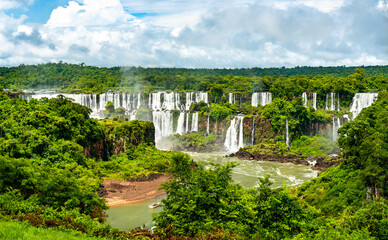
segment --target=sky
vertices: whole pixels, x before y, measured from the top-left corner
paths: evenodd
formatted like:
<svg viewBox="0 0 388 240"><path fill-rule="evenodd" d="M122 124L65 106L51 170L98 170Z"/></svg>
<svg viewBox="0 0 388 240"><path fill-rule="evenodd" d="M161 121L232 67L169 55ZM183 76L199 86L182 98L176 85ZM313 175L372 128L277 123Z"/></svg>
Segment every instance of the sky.
<svg viewBox="0 0 388 240"><path fill-rule="evenodd" d="M117 66L167 67L207 68L239 68L264 67L388 65L388 0L186 0L5 0L0 0L0 66L17 66L21 64L38 64L61 61L71 63L108 67Z"/></svg>

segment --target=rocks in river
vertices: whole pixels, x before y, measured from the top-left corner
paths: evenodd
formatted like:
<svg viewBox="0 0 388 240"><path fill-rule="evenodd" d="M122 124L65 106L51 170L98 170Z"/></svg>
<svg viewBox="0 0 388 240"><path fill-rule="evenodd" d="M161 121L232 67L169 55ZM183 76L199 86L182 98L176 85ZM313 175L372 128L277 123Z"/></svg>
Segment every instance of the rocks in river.
<svg viewBox="0 0 388 240"><path fill-rule="evenodd" d="M290 162L294 164L303 165L312 165L312 169L322 171L324 171L331 166L339 164L342 160L337 157L323 156L308 156L310 157L303 156L297 152L295 153L290 152L288 149L283 149L274 144L259 144L257 145L244 147L235 153L230 154L229 157L236 157L240 159L250 160L265 161L274 161L284 163Z"/></svg>

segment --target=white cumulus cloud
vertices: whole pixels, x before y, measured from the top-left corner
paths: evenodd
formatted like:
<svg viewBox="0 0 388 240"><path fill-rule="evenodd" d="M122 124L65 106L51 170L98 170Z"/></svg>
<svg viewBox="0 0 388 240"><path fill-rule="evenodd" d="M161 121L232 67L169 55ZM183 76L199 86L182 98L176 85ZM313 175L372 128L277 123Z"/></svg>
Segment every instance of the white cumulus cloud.
<svg viewBox="0 0 388 240"><path fill-rule="evenodd" d="M72 63L84 62L89 65L110 66L208 67L259 67L309 65L319 66L336 65L363 65L388 64L388 31L387 0L354 0L344 1L324 0L320 1L304 0L264 0L260 1L248 0L207 1L203 0L186 1L182 0L145 0L141 1L127 0L72 0L64 7L59 7L53 10L47 24L33 24L28 22L27 16L16 18L0 12L0 65L9 66L13 65L38 63L61 60ZM134 17L129 13L143 13L147 13L142 17Z"/></svg>

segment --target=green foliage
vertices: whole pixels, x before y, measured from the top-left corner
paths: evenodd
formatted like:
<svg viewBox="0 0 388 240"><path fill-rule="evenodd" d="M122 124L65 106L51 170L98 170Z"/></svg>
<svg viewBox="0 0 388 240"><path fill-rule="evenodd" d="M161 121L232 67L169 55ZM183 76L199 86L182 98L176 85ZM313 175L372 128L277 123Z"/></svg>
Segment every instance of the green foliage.
<svg viewBox="0 0 388 240"><path fill-rule="evenodd" d="M298 197L292 195L284 188L273 191L270 187L271 183L268 177L260 180L260 188L247 190L240 185L232 183L231 176L232 164L224 166L216 166L212 169L205 169L201 164L192 170L188 159L181 157L174 160L178 168L175 172L175 178L171 181L164 184L164 188L167 194L167 198L163 200L163 211L155 219L158 225L158 231L164 231L161 229L169 229L176 234L186 236L200 236L205 233L220 229L236 234L236 239L279 239L292 236L304 230L310 226L308 222L317 213L313 209L307 210L300 204Z"/></svg>
<svg viewBox="0 0 388 240"><path fill-rule="evenodd" d="M384 91L379 94L378 100L371 106L365 109L358 115L356 119L346 124L341 128L339 130L339 137L338 141L339 145L343 150L343 156L345 159L345 164L361 170L360 176L365 186L372 188L372 193L377 198L381 195L388 196L387 185L386 183L388 178L388 95L387 91Z"/></svg>
<svg viewBox="0 0 388 240"><path fill-rule="evenodd" d="M11 239L18 239L41 240L50 240L54 239L59 240L84 240L103 239L107 238L99 238L89 237L77 231L59 230L39 228L33 227L25 222L22 223L18 222L0 222L0 239L8 240Z"/></svg>
<svg viewBox="0 0 388 240"><path fill-rule="evenodd" d="M214 151L214 150L219 148L220 142L223 139L221 135L216 135L213 133L209 133L211 134L207 135L203 132L192 132L182 135L176 134L169 137L170 140L180 145L184 146L185 149L188 149L196 151Z"/></svg>
<svg viewBox="0 0 388 240"><path fill-rule="evenodd" d="M299 195L302 195L304 200L311 205L321 210L325 215L333 215L335 216L342 213L348 206L356 207L360 207L365 196L366 191L360 179L360 170L355 170L347 168L343 165L333 166L328 169L317 177L299 187L298 189Z"/></svg>
<svg viewBox="0 0 388 240"><path fill-rule="evenodd" d="M152 145L141 144L133 150L127 153L121 153L117 155L113 155L108 161L89 161L89 168L93 170L95 174L103 178L108 179L130 180L147 179L152 174L158 174L171 172L173 167L172 160L177 153L158 150Z"/></svg>
<svg viewBox="0 0 388 240"><path fill-rule="evenodd" d="M218 120L222 120L227 118L228 116L236 114L237 108L234 106L228 103L224 105L217 104L213 104L211 105L209 115L211 119L215 121Z"/></svg>
<svg viewBox="0 0 388 240"><path fill-rule="evenodd" d="M326 154L326 155L332 152L333 152L336 147L336 146L335 142L323 137L317 136L309 137L304 135L299 138L300 139L295 140L292 142L291 151L296 152L296 151L300 151L303 156L318 155Z"/></svg>

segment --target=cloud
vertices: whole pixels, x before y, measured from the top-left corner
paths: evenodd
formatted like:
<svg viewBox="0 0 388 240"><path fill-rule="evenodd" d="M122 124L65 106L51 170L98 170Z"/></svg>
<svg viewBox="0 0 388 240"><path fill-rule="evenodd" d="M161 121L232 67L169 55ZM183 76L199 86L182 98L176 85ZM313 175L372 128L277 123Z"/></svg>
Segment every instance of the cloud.
<svg viewBox="0 0 388 240"><path fill-rule="evenodd" d="M387 0L365 0L342 1L326 0L317 2L310 0L290 0L264 1L243 0L214 1L196 0L191 1L175 0L146 0L142 1L96 0L84 0L82 1L70 1L66 7L59 7L53 10L47 24L29 24L26 16L15 18L0 12L0 41L3 45L0 51L0 65L12 65L64 60L71 63L84 62L89 65L110 66L149 66L172 67L260 67L308 65L320 66L335 65L365 65L388 64L388 33ZM131 15L131 12L153 13L137 18Z"/></svg>
<svg viewBox="0 0 388 240"><path fill-rule="evenodd" d="M24 7L27 7L25 6L29 5L33 4L34 0L1 0L0 3L0 10L9 9Z"/></svg>
<svg viewBox="0 0 388 240"><path fill-rule="evenodd" d="M47 23L48 27L66 27L89 26L104 26L113 24L126 22L134 18L125 12L119 0L85 0L81 3L74 1L70 1L67 7L59 7L53 11Z"/></svg>

